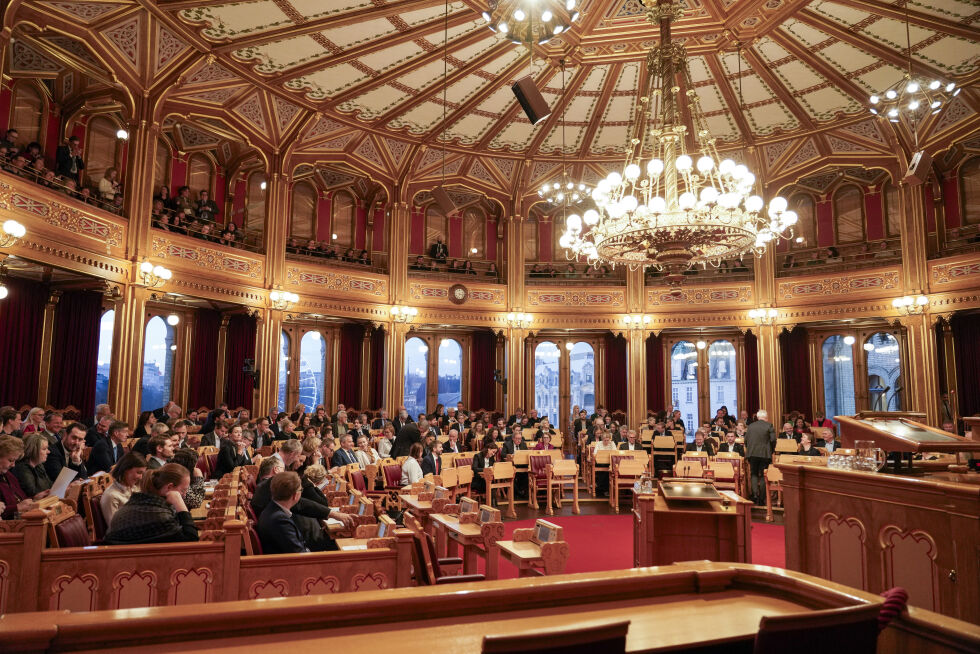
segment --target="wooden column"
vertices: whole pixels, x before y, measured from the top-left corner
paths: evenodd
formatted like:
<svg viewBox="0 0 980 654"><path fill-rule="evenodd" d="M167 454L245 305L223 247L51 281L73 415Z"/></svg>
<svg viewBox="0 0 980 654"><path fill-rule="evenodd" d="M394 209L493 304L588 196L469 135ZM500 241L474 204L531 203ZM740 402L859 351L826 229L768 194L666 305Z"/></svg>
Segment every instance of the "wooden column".
<svg viewBox="0 0 980 654"><path fill-rule="evenodd" d="M146 303L150 294L145 287L133 284L120 287L121 295L116 304L114 318L113 341L108 402L119 419L129 422L133 428L138 420L141 395Z"/></svg>
<svg viewBox="0 0 980 654"><path fill-rule="evenodd" d="M507 296L508 310L513 311L519 311L523 310L525 299L523 237L522 231L523 219L520 215L513 215L506 219L505 225L506 235ZM510 387L507 391L510 395Z"/></svg>
<svg viewBox="0 0 980 654"><path fill-rule="evenodd" d="M172 385L171 399L187 411L189 380L190 375L195 374L192 364L192 357L194 326L194 314L191 312L179 311L180 322L174 330L177 348L174 358L174 373Z"/></svg>
<svg viewBox="0 0 980 654"><path fill-rule="evenodd" d="M159 125L153 121L154 107L150 98L137 96L136 105L137 114L128 126L129 134L128 152L124 182L125 186L124 201L126 213L129 219L129 227L127 231L127 252L130 259L140 261L151 253L151 238L150 234L155 160L159 134Z"/></svg>
<svg viewBox="0 0 980 654"><path fill-rule="evenodd" d="M495 369L500 370L502 375L506 375L506 339L502 330L495 333ZM504 385L495 382L494 397L494 408L498 410L504 410L505 399Z"/></svg>
<svg viewBox="0 0 980 654"><path fill-rule="evenodd" d="M764 409L769 413L770 421L774 424L781 420L784 405L781 369L781 357L778 337L782 327L775 325L764 325L758 328L758 339L757 343L759 370L759 388L760 409Z"/></svg>
<svg viewBox="0 0 980 654"><path fill-rule="evenodd" d="M230 316L227 314L222 314L217 343L217 359L214 402L215 407L219 403L225 400L225 396L227 380L226 377L227 337L228 325ZM261 407L253 405L254 412L258 415L264 415L264 412L270 407Z"/></svg>
<svg viewBox="0 0 980 654"><path fill-rule="evenodd" d="M506 332L506 368L507 390L504 406L505 415L511 415L518 406L523 407L526 402L525 392L526 384L526 379L531 379L533 389L533 370L531 370L529 378L525 369L525 346L527 334L526 329L515 327L509 327ZM529 355L528 360L533 362L533 355Z"/></svg>
<svg viewBox="0 0 980 654"><path fill-rule="evenodd" d="M270 174L268 176L266 194L266 211L264 227L264 239L266 259L266 285L271 288L284 288L285 280L285 245L288 239L289 213L289 180L282 168L284 164L281 155L277 150L272 158Z"/></svg>
<svg viewBox="0 0 980 654"><path fill-rule="evenodd" d="M903 318L899 320L906 329L907 356L903 356L907 364L908 375L904 376L905 386L904 392L907 399L907 410L926 412L926 423L933 426L941 426L939 403L940 399L938 372L937 347L929 314L924 313Z"/></svg>
<svg viewBox="0 0 980 654"><path fill-rule="evenodd" d="M340 326L334 326L329 329L328 334L328 348L327 371L325 371L326 384L325 397L327 400L324 404L331 410L336 407L339 402L339 380Z"/></svg>
<svg viewBox="0 0 980 654"><path fill-rule="evenodd" d="M408 301L408 264L409 236L411 229L411 222L410 207L408 202L400 201L393 203L390 219L387 226L389 258L388 266L390 293L388 300L393 304ZM401 404L401 399L395 405ZM397 396L401 398L401 391Z"/></svg>
<svg viewBox="0 0 980 654"><path fill-rule="evenodd" d="M925 185L910 186L903 183L900 191L902 220L901 231L902 271L905 294L914 296L927 290L927 231L925 209Z"/></svg>
<svg viewBox="0 0 980 654"><path fill-rule="evenodd" d="M393 321L387 324L385 333L386 343L386 367L388 376L386 380L386 398L389 415L392 419L396 416L397 408L404 403L405 349L406 335L412 325Z"/></svg>
<svg viewBox="0 0 980 654"><path fill-rule="evenodd" d="M372 343L371 336L373 328L370 324L365 327L362 343L361 356L361 362L360 364L362 372L360 376L361 382L359 400L357 407L361 410L368 409L367 405L371 378L371 357Z"/></svg>
<svg viewBox="0 0 980 654"><path fill-rule="evenodd" d="M278 404L278 374L281 332L283 323L283 311L268 308L258 309L257 318L256 368L259 372L259 382L256 387L253 405L264 414L267 409Z"/></svg>
<svg viewBox="0 0 980 654"><path fill-rule="evenodd" d="M948 389L948 402L952 420L956 423L959 419L958 394L955 351L952 330L948 318L941 321L942 331L942 341L941 346L944 352L946 389ZM940 405L940 420L945 419Z"/></svg>
<svg viewBox="0 0 980 654"><path fill-rule="evenodd" d="M645 357L646 353L645 343L649 332L642 327L637 329L629 329L626 334L628 351L627 372L627 423L630 428L635 428L645 420L646 415L647 373Z"/></svg>
<svg viewBox="0 0 980 654"><path fill-rule="evenodd" d="M48 403L48 395L51 376L54 320L57 305L62 294L61 290L51 290L44 311L42 330L37 401L37 405L43 407Z"/></svg>

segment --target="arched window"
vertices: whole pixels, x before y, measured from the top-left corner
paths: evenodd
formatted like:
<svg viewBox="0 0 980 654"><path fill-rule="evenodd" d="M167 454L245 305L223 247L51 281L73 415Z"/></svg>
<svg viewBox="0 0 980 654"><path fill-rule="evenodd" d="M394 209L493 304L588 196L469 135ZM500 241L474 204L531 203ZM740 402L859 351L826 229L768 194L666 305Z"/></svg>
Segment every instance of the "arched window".
<svg viewBox="0 0 980 654"><path fill-rule="evenodd" d="M143 372L142 379L141 411L153 410L163 406L171 399L171 386L176 349L174 328L166 323L163 317L155 316L147 324L145 331Z"/></svg>
<svg viewBox="0 0 980 654"><path fill-rule="evenodd" d="M245 229L251 231L259 231L263 230L266 213L266 192L265 190L266 178L263 172L254 172L248 176L247 185L247 197L246 208Z"/></svg>
<svg viewBox="0 0 980 654"><path fill-rule="evenodd" d="M103 313L100 323L100 328L95 389L95 404L107 403L108 398L108 389L110 376L114 322L114 310L108 310Z"/></svg>
<svg viewBox="0 0 980 654"><path fill-rule="evenodd" d="M802 237L803 241L799 243L794 239L791 245L795 248L809 248L817 245L816 227L815 204L813 197L806 193L798 193L790 197L789 208L797 213L798 221L793 229L795 237Z"/></svg>
<svg viewBox="0 0 980 654"><path fill-rule="evenodd" d="M469 209L464 213L463 224L463 234L464 256L469 258L478 259L484 259L486 239L486 218L483 212L473 209Z"/></svg>
<svg viewBox="0 0 980 654"><path fill-rule="evenodd" d="M428 347L424 340L414 336L406 341L405 350L404 406L414 421L420 413L427 413L427 382L428 360Z"/></svg>
<svg viewBox="0 0 980 654"><path fill-rule="evenodd" d="M870 409L874 411L903 411L901 369L901 353L899 341L892 334L885 332L876 332L863 345L866 355L866 362Z"/></svg>
<svg viewBox="0 0 980 654"><path fill-rule="evenodd" d="M32 83L26 81L14 85L12 104L12 111L9 128L18 130L18 146L23 147L32 142L41 142L43 133L42 122L44 115L44 101L38 90Z"/></svg>
<svg viewBox="0 0 980 654"><path fill-rule="evenodd" d="M298 182L293 188L290 236L306 240L314 238L315 231L317 200L317 191L311 184L304 182Z"/></svg>
<svg viewBox="0 0 980 654"><path fill-rule="evenodd" d="M899 188L894 184L886 182L884 190L884 197L886 221L886 232L889 237L898 237L901 233L901 201Z"/></svg>
<svg viewBox="0 0 980 654"><path fill-rule="evenodd" d="M312 409L324 401L324 377L326 365L326 341L317 330L305 332L301 340L299 375L299 402Z"/></svg>
<svg viewBox="0 0 980 654"><path fill-rule="evenodd" d="M289 360L290 338L286 331L281 331L280 355L278 373L278 406L281 411L285 411L287 404L287 385L289 370Z"/></svg>
<svg viewBox="0 0 980 654"><path fill-rule="evenodd" d="M863 193L858 186L849 185L840 188L834 196L834 216L836 228L836 243L840 244L864 241L865 238L864 221Z"/></svg>
<svg viewBox="0 0 980 654"><path fill-rule="evenodd" d="M537 345L534 358L535 368L534 387L535 403L534 407L537 411L539 417L548 417L551 424L559 424L559 377L560 353L556 344L547 340Z"/></svg>
<svg viewBox="0 0 980 654"><path fill-rule="evenodd" d="M432 203L426 208L425 227L425 247L427 253L431 246L439 240L448 245L448 220L441 209L436 203Z"/></svg>
<svg viewBox="0 0 980 654"><path fill-rule="evenodd" d="M171 168L171 150L168 142L163 139L159 139L155 156L154 165L154 193L158 192L161 186L169 184ZM172 194L176 189L170 189Z"/></svg>
<svg viewBox="0 0 980 654"><path fill-rule="evenodd" d="M524 260L528 262L535 262L539 260L538 235L538 220L534 217L529 217L522 225L522 235Z"/></svg>
<svg viewBox="0 0 980 654"><path fill-rule="evenodd" d="M960 169L960 183L962 198L962 218L964 224L980 224L980 157L974 157L966 162Z"/></svg>
<svg viewBox="0 0 980 654"><path fill-rule="evenodd" d="M727 408L728 415L738 417L736 350L732 343L726 340L719 340L711 343L708 350L709 380L709 403L710 415L712 420L722 406Z"/></svg>
<svg viewBox="0 0 980 654"><path fill-rule="evenodd" d="M570 364L569 368L570 382L570 405L576 405L585 410L591 415L595 412L595 360L594 349L588 342L576 342L570 350Z"/></svg>
<svg viewBox="0 0 980 654"><path fill-rule="evenodd" d="M331 206L331 224L333 245L341 251L337 254L342 254L345 249L354 247L356 212L354 199L349 193L341 191L334 194Z"/></svg>
<svg viewBox="0 0 980 654"><path fill-rule="evenodd" d="M190 156L188 160L188 165L187 184L191 191L191 197L196 201L200 191L207 190L213 199L214 193L214 167L209 157L202 153L195 153Z"/></svg>
<svg viewBox="0 0 980 654"><path fill-rule="evenodd" d="M838 415L852 415L856 412L853 358L853 346L854 338L849 336L834 335L827 338L822 345L822 358L824 385L825 411L826 417L832 420Z"/></svg>
<svg viewBox="0 0 980 654"><path fill-rule="evenodd" d="M89 121L86 131L86 137L83 145L85 152L85 173L92 184L98 184L107 169L115 166L119 174L118 179L123 180L123 171L119 169L117 158L117 150L118 140L116 134L119 128L113 121L104 116L95 116Z"/></svg>
<svg viewBox="0 0 980 654"><path fill-rule="evenodd" d="M697 382L698 354L695 346L692 342L682 341L675 344L671 350L671 388L672 400L675 410L679 410L684 421L687 436L692 437L695 429L698 425L699 405Z"/></svg>
<svg viewBox="0 0 980 654"><path fill-rule="evenodd" d="M462 355L462 348L459 342L453 339L441 339L438 356L438 402L447 407L454 406L461 401Z"/></svg>

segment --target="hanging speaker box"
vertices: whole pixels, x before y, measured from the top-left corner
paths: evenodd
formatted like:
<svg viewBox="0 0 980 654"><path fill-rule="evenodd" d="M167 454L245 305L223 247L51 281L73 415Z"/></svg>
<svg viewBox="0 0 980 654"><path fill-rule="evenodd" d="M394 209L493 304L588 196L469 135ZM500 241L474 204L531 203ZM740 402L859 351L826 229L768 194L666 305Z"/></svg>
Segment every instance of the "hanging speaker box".
<svg viewBox="0 0 980 654"><path fill-rule="evenodd" d="M512 85L512 90L532 125L536 125L550 116L551 111L543 97L537 88L532 77L526 75Z"/></svg>
<svg viewBox="0 0 980 654"><path fill-rule="evenodd" d="M929 174L932 161L932 156L923 150L915 153L912 158L907 172L902 181L912 186L924 183Z"/></svg>
<svg viewBox="0 0 980 654"><path fill-rule="evenodd" d="M440 208L445 216L447 216L456 211L457 207L443 186L438 186L431 191L433 197L436 203Z"/></svg>

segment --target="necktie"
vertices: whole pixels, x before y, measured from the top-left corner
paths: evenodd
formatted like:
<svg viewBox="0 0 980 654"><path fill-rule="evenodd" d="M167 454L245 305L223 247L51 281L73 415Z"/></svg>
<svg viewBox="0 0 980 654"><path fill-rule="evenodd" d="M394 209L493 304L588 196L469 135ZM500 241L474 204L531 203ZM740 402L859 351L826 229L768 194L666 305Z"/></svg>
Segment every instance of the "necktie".
<svg viewBox="0 0 980 654"><path fill-rule="evenodd" d="M114 461L118 461L121 456L121 448L117 443L114 447Z"/></svg>

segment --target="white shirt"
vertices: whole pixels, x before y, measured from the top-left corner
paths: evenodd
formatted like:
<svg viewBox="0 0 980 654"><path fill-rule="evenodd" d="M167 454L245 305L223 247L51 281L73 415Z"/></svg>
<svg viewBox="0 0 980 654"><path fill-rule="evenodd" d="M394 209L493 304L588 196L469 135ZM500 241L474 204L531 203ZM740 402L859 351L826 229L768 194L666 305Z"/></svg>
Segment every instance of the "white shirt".
<svg viewBox="0 0 980 654"><path fill-rule="evenodd" d="M378 452L372 448L369 448L369 452L365 452L361 450L356 450L355 453L356 458L363 468L376 462L380 459Z"/></svg>
<svg viewBox="0 0 980 654"><path fill-rule="evenodd" d="M116 511L122 506L127 503L135 489L126 487L119 482L115 482L105 490L101 495L100 504L107 527L111 522L112 518Z"/></svg>
<svg viewBox="0 0 980 654"><path fill-rule="evenodd" d="M423 473L419 462L415 459L409 457L402 463L402 471L401 486L407 486L422 480L423 478Z"/></svg>
<svg viewBox="0 0 980 654"><path fill-rule="evenodd" d="M152 456L151 458L152 458L159 462L161 467L167 464L167 461L156 456Z"/></svg>
<svg viewBox="0 0 980 654"><path fill-rule="evenodd" d="M379 442L377 452L382 457L388 457L391 451L393 443L392 441L386 438L382 438Z"/></svg>

